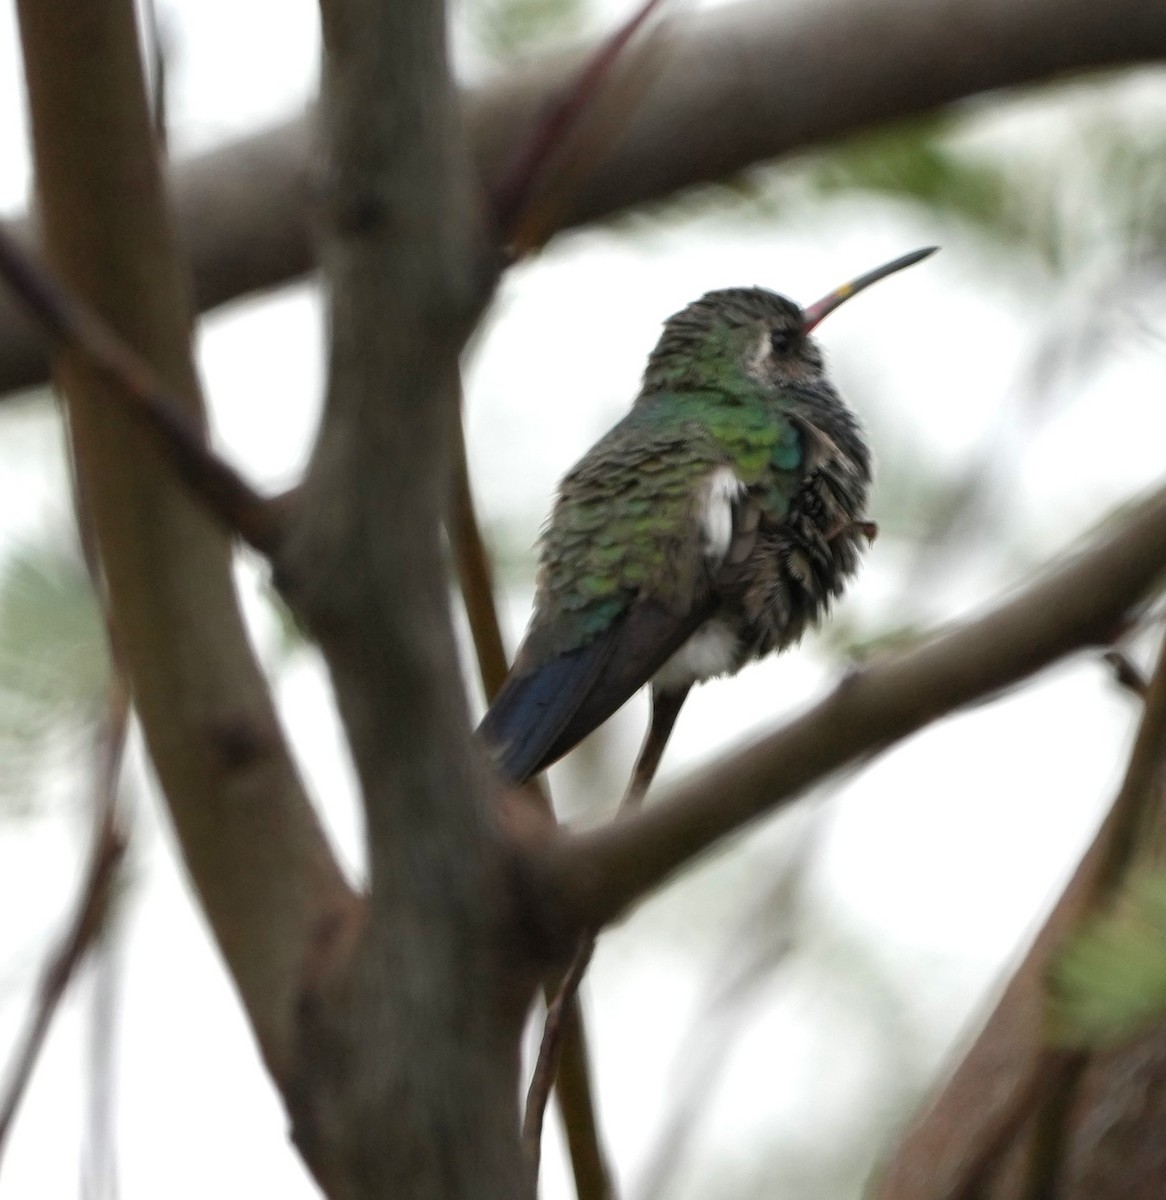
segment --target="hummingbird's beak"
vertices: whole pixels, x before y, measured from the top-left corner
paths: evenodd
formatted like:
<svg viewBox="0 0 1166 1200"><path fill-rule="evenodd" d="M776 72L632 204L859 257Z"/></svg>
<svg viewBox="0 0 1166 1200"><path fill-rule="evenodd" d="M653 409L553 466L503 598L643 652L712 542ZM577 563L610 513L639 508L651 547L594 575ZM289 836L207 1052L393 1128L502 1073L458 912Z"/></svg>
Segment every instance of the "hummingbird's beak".
<svg viewBox="0 0 1166 1200"><path fill-rule="evenodd" d="M845 301L872 284L922 260L934 253L939 247L931 246L909 253L864 274L839 287L803 310L802 333L809 333L829 314Z"/></svg>

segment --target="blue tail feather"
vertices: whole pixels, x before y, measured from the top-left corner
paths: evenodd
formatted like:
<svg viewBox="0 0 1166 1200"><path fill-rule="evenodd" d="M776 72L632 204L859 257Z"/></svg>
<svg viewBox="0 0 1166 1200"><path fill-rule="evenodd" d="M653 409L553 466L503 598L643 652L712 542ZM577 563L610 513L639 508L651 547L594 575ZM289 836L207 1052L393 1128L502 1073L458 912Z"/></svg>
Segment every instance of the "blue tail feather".
<svg viewBox="0 0 1166 1200"><path fill-rule="evenodd" d="M492 749L498 769L512 782L521 783L540 771L568 748L552 754L552 750L591 689L611 649L606 639L599 639L581 648L559 656L524 674L512 674L499 692L477 730Z"/></svg>
<svg viewBox="0 0 1166 1200"><path fill-rule="evenodd" d="M586 645L528 669L513 672L495 698L478 730L493 752L498 769L511 781L519 784L550 765L611 716L652 677L708 615L707 605L680 618L655 601L641 601L621 615L605 632Z"/></svg>

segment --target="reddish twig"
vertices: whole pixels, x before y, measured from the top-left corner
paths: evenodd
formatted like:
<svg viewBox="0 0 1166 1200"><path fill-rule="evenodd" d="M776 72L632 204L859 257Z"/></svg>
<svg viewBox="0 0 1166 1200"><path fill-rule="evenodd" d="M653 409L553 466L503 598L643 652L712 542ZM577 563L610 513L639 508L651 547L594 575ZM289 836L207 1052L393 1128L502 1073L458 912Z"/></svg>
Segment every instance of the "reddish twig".
<svg viewBox="0 0 1166 1200"><path fill-rule="evenodd" d="M95 831L87 870L70 926L44 967L33 1013L13 1059L0 1100L0 1160L18 1108L60 1002L81 961L100 935L109 906L118 869L126 851L127 838L119 820L116 797L128 718L128 699L119 678L113 677L104 722L98 737L99 764L94 784L95 800Z"/></svg>
<svg viewBox="0 0 1166 1200"><path fill-rule="evenodd" d="M494 594L490 559L478 524L468 470L463 423L458 415L452 458L452 502L446 525L486 699L490 700L502 685L508 669ZM607 1200L613 1193L610 1174L602 1147L592 1092L584 1022L574 995L563 998L553 983L543 988L549 1005L558 1005L554 1068L544 1084L548 1092L553 1082L567 1133L568 1149L578 1200ZM542 781L532 781L524 792L547 820L554 820L550 798ZM536 1164L545 1098L539 1111L535 1145Z"/></svg>
<svg viewBox="0 0 1166 1200"><path fill-rule="evenodd" d="M518 240L516 236L529 210L531 199L550 159L563 144L594 100L627 45L662 0L644 0L636 12L605 41L598 46L565 92L547 108L528 138L518 149L510 167L504 171L493 196L493 209L498 226L507 242L521 241L518 252L530 248L539 239L526 236Z"/></svg>
<svg viewBox="0 0 1166 1200"><path fill-rule="evenodd" d="M130 347L91 309L69 293L0 226L0 274L51 336L77 351L117 388L130 409L155 436L167 459L196 497L225 525L258 550L270 554L278 534L278 509L253 489L237 471L208 448L202 427L190 416L178 397Z"/></svg>
<svg viewBox="0 0 1166 1200"><path fill-rule="evenodd" d="M460 588L475 648L483 689L488 703L493 698L506 678L508 667L495 600L489 555L484 544L477 519L469 475L463 424L459 413L454 436L451 466L452 476L452 500L446 523Z"/></svg>

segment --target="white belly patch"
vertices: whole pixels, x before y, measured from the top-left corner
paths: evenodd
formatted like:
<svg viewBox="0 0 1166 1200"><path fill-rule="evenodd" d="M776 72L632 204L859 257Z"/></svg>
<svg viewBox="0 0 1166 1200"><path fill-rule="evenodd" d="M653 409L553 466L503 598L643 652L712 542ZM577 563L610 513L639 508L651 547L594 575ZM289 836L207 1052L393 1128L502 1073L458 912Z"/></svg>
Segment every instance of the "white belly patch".
<svg viewBox="0 0 1166 1200"><path fill-rule="evenodd" d="M662 691L677 690L733 670L737 665L736 638L733 630L721 621L713 619L697 630L689 638L656 673L652 681L654 687Z"/></svg>

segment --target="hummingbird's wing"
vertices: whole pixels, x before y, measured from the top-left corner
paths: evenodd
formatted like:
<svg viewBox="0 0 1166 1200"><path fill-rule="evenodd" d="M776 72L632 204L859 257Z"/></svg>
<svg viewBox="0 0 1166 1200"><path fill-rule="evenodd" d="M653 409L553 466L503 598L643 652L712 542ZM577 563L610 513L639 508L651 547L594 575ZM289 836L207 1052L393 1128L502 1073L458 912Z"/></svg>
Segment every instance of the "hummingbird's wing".
<svg viewBox="0 0 1166 1200"><path fill-rule="evenodd" d="M557 655L525 671L520 661L493 701L478 730L493 752L498 769L515 784L525 781L557 760L606 720L651 679L708 616L707 606L697 607L681 618L666 606L650 598L638 599L612 621L606 630L582 646Z"/></svg>
<svg viewBox="0 0 1166 1200"><path fill-rule="evenodd" d="M545 768L609 717L659 669L707 617L713 604L707 509L712 496L726 543L731 526L731 489L710 486L709 480L726 478L725 452L702 424L689 421L646 427L635 409L564 478L551 519L543 537L535 615L510 675L479 727L504 775L518 783Z"/></svg>

